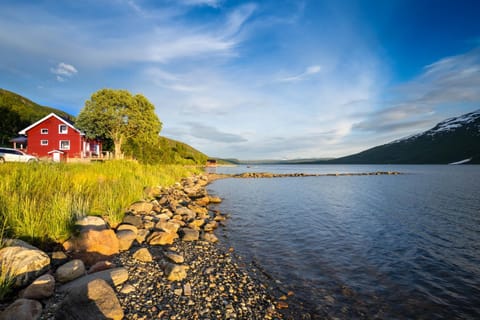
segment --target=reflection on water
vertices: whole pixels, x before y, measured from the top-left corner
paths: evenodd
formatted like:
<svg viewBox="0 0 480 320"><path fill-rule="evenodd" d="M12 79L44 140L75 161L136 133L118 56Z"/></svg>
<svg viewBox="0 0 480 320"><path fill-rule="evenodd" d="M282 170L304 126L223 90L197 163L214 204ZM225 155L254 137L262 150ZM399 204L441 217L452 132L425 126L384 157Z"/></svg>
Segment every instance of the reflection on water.
<svg viewBox="0 0 480 320"><path fill-rule="evenodd" d="M227 241L246 257L255 261L297 294L314 313L327 318L341 317L374 318L480 318L480 166L258 166L258 168L217 168L217 171L241 171L328 173L386 171L400 171L408 174L396 176L315 177L268 179L229 179L217 181L210 186L210 192L225 198L219 209L232 215L224 232L228 237Z"/></svg>

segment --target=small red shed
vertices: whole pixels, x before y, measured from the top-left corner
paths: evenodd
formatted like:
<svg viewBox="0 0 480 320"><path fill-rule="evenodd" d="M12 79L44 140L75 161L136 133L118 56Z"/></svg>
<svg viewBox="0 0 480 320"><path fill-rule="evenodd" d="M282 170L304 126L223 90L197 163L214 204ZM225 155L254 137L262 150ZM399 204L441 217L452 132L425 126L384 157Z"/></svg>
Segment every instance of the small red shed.
<svg viewBox="0 0 480 320"><path fill-rule="evenodd" d="M72 123L53 113L51 113L28 127L20 131L19 134L27 136L28 141L27 148L27 152L40 158L51 158L55 160L59 159L60 153L62 159L66 160L70 158L80 158L97 157L101 155L102 151L102 143L98 140L87 139L81 131L74 127Z"/></svg>

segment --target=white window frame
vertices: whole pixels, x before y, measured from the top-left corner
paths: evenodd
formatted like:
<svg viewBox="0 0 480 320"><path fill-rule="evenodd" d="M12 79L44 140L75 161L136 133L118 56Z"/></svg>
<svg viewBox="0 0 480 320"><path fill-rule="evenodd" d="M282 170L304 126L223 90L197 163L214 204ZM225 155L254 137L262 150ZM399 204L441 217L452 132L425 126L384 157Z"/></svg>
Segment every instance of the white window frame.
<svg viewBox="0 0 480 320"><path fill-rule="evenodd" d="M48 128L42 128L41 131L42 136L43 135L47 135L48 133Z"/></svg>
<svg viewBox="0 0 480 320"><path fill-rule="evenodd" d="M48 146L48 140L41 140L40 143L41 146Z"/></svg>
<svg viewBox="0 0 480 320"><path fill-rule="evenodd" d="M59 150L70 150L70 140L60 140L59 143ZM62 147L62 143L68 143L68 146L66 146Z"/></svg>
<svg viewBox="0 0 480 320"><path fill-rule="evenodd" d="M61 134L67 134L68 132L68 126L64 124L60 124L58 127L58 133ZM63 132L62 129L64 126L65 130Z"/></svg>

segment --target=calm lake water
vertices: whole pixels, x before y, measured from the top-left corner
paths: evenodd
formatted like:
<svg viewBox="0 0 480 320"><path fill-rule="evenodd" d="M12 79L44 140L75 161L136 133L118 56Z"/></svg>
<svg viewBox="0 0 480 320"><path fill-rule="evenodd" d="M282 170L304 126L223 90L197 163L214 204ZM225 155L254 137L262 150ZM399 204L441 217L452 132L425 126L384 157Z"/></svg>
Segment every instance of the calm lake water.
<svg viewBox="0 0 480 320"><path fill-rule="evenodd" d="M395 176L310 177L265 179L228 179L216 181L208 187L211 193L221 196L225 201L217 208L232 215L221 232L225 245L233 246L240 255L264 269L286 289L294 291L296 296L315 317L329 318L434 319L480 319L480 166L388 166L284 165L280 166L265 166L217 168L217 172L333 173L387 171L397 170L406 174Z"/></svg>

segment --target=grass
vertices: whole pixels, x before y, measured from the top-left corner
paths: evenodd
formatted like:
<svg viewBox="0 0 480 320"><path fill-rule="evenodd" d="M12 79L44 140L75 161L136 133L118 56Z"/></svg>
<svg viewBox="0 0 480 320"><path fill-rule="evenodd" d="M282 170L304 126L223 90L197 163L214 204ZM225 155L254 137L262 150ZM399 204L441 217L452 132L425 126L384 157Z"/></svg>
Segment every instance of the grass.
<svg viewBox="0 0 480 320"><path fill-rule="evenodd" d="M85 164L65 164L43 163L28 165L17 163L8 163L0 166L0 223L6 226L4 231L7 236L19 238L40 246L53 242L58 243L68 239L72 231L72 225L77 217L87 215L97 215L103 217L112 224L116 224L122 220L127 206L133 202L143 198L143 189L147 186L168 186L193 173L198 172L197 168L174 165L143 165L129 161L110 161L112 162Z"/></svg>

